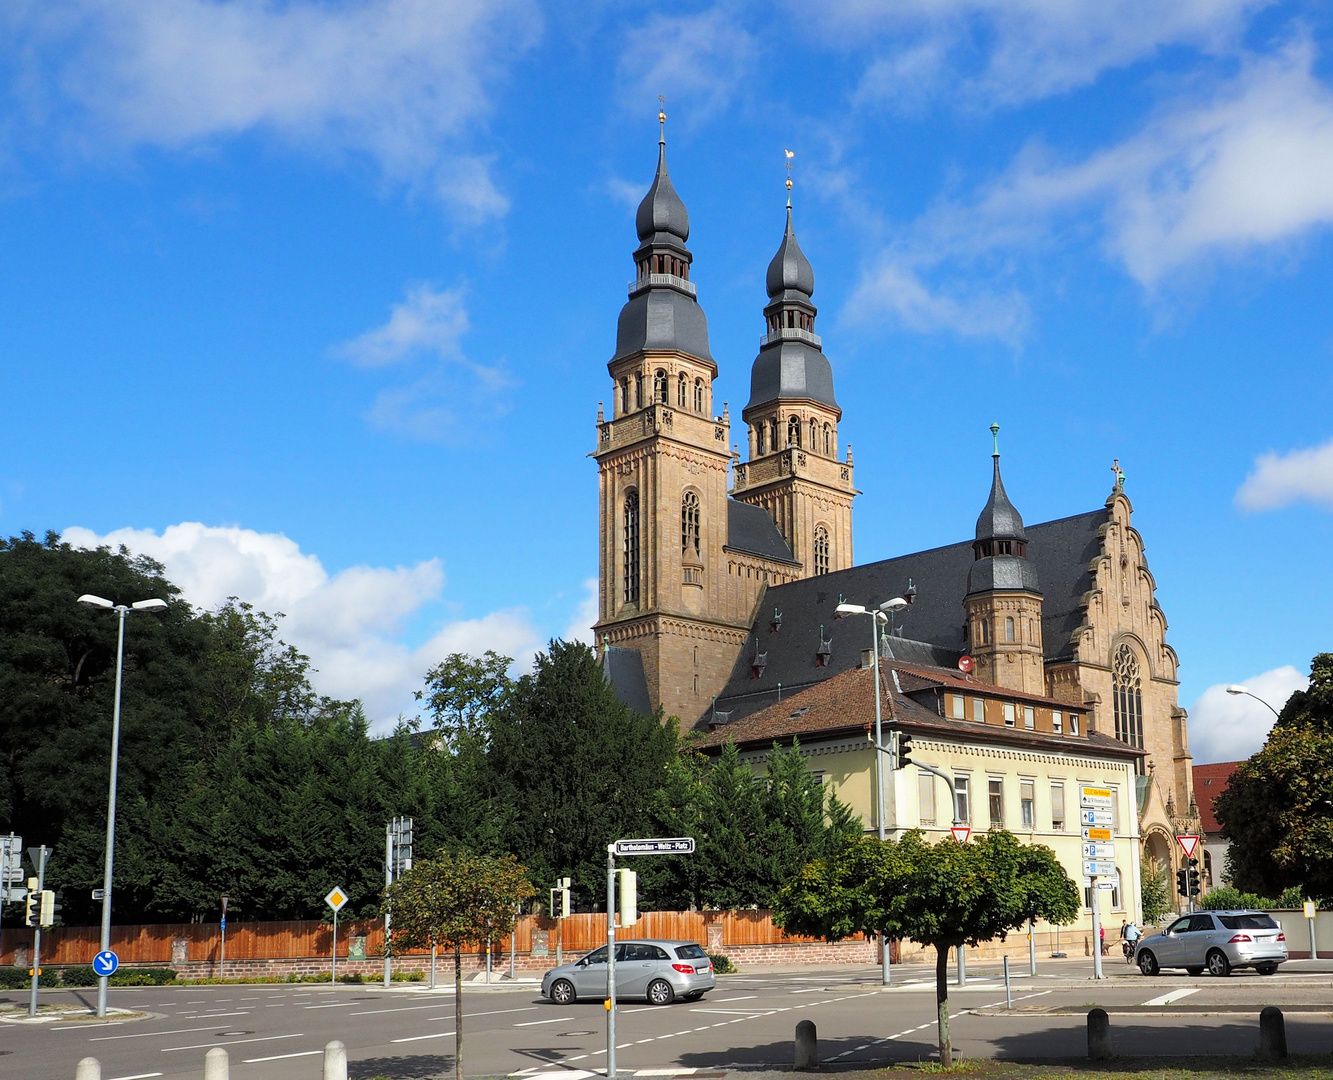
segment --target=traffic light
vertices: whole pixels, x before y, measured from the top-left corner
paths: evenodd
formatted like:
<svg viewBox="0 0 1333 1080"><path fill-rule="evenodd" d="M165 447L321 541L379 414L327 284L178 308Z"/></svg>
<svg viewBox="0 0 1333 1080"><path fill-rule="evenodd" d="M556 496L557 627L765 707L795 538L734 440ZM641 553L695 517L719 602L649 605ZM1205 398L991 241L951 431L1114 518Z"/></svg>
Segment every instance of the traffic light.
<svg viewBox="0 0 1333 1080"><path fill-rule="evenodd" d="M1188 879L1187 870L1183 868L1176 872L1178 894L1185 899L1189 896L1188 887Z"/></svg>
<svg viewBox="0 0 1333 1080"><path fill-rule="evenodd" d="M912 747L912 737L905 733L899 733L897 737L898 743L895 767L899 769L903 768L912 763L911 757Z"/></svg>
<svg viewBox="0 0 1333 1080"><path fill-rule="evenodd" d="M1191 898L1198 896L1201 892L1199 871L1196 868L1198 860L1192 859L1187 860L1188 865L1187 878L1187 887L1188 891L1187 895Z"/></svg>
<svg viewBox="0 0 1333 1080"><path fill-rule="evenodd" d="M620 925L623 927L638 921L637 902L637 872L626 869L617 870L620 878L619 885L619 899Z"/></svg>
<svg viewBox="0 0 1333 1080"><path fill-rule="evenodd" d="M41 898L42 894L30 888L25 897L25 925L32 927L39 927Z"/></svg>
<svg viewBox="0 0 1333 1080"><path fill-rule="evenodd" d="M41 899L40 908L40 926L49 927L55 924L58 920L63 907L61 894L46 889L40 895Z"/></svg>

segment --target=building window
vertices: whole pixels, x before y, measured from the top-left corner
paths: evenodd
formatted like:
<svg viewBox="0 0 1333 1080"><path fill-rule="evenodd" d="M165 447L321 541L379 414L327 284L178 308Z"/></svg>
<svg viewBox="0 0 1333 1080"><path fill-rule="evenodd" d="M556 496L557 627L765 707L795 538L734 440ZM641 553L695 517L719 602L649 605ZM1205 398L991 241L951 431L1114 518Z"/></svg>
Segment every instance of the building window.
<svg viewBox="0 0 1333 1080"><path fill-rule="evenodd" d="M832 430L830 425L825 424L823 431L824 451L825 456L833 456L834 450L833 451Z"/></svg>
<svg viewBox="0 0 1333 1080"><path fill-rule="evenodd" d="M812 452L818 449L818 426L816 421L812 419L810 422L810 431L809 446Z"/></svg>
<svg viewBox="0 0 1333 1080"><path fill-rule="evenodd" d="M624 602L628 604L638 604L640 594L639 509L639 496L637 491L629 491L624 504L623 529Z"/></svg>
<svg viewBox="0 0 1333 1080"><path fill-rule="evenodd" d="M1075 736L1079 736L1079 714L1071 712L1068 714L1069 726L1069 734Z"/></svg>
<svg viewBox="0 0 1333 1080"><path fill-rule="evenodd" d="M830 548L827 528L821 525L816 527L814 542L814 571L817 576L829 573L830 567Z"/></svg>
<svg viewBox="0 0 1333 1080"><path fill-rule="evenodd" d="M1117 652L1113 667L1113 692L1115 737L1131 746L1142 749L1143 745L1142 698L1140 669L1137 659L1128 645L1122 645Z"/></svg>
<svg viewBox="0 0 1333 1080"><path fill-rule="evenodd" d="M989 778L988 785L989 819L992 827L1003 826L1004 814L1003 780L999 778Z"/></svg>
<svg viewBox="0 0 1333 1080"><path fill-rule="evenodd" d="M990 643L990 631L989 622L986 618L980 621L980 636L982 645Z"/></svg>
<svg viewBox="0 0 1333 1080"><path fill-rule="evenodd" d="M1052 729L1054 733L1063 733L1063 714L1061 710L1052 710Z"/></svg>
<svg viewBox="0 0 1333 1080"><path fill-rule="evenodd" d="M669 386L667 374L665 370L659 369L655 372L654 379L654 395L657 402L664 405L669 404Z"/></svg>
<svg viewBox="0 0 1333 1080"><path fill-rule="evenodd" d="M1003 707L1004 723L1006 727L1015 727L1016 723L1016 706L1012 703L1004 703Z"/></svg>
<svg viewBox="0 0 1333 1080"><path fill-rule="evenodd" d="M683 409L687 407L688 382L686 374L680 373L678 380L678 388L677 401L678 407Z"/></svg>
<svg viewBox="0 0 1333 1080"><path fill-rule="evenodd" d="M1022 827L1030 832L1035 826L1035 782L1031 780L1020 780L1020 802Z"/></svg>
<svg viewBox="0 0 1333 1080"><path fill-rule="evenodd" d="M622 415L630 412L630 390L628 377L622 377L620 381L621 399L621 407L620 411Z"/></svg>
<svg viewBox="0 0 1333 1080"><path fill-rule="evenodd" d="M961 720L965 719L965 714L966 700L962 695L955 694L951 696L951 715L953 719Z"/></svg>
<svg viewBox="0 0 1333 1080"><path fill-rule="evenodd" d="M757 427L756 432L756 437L757 455L762 456L766 453L765 442L766 429L764 424L760 423Z"/></svg>
<svg viewBox="0 0 1333 1080"><path fill-rule="evenodd" d="M1013 617L1006 617L1005 622L1005 640L1008 642L1015 642L1015 625Z"/></svg>
<svg viewBox="0 0 1333 1080"><path fill-rule="evenodd" d="M695 559L701 558L701 526L700 503L698 495L692 491L687 491L683 497L681 514L682 530L682 553L687 556L692 554Z"/></svg>
<svg viewBox="0 0 1333 1080"><path fill-rule="evenodd" d="M924 772L918 772L918 781L919 820L921 825L934 825L936 820L935 793L935 775Z"/></svg>
<svg viewBox="0 0 1333 1080"><path fill-rule="evenodd" d="M1035 644L1037 639L1035 633L1035 625L1034 620L1030 619L1028 621L1028 641Z"/></svg>
<svg viewBox="0 0 1333 1080"><path fill-rule="evenodd" d="M1052 781L1050 791L1052 823L1053 829L1061 831L1065 830L1065 795L1063 783Z"/></svg>
<svg viewBox="0 0 1333 1080"><path fill-rule="evenodd" d="M1122 901L1123 891L1121 885L1121 871L1117 868L1115 876L1113 880L1113 887L1111 891L1111 908L1114 910L1121 910L1125 907Z"/></svg>
<svg viewBox="0 0 1333 1080"><path fill-rule="evenodd" d="M1205 891L1212 889L1214 885L1213 876L1213 862L1211 852L1205 849L1203 853L1203 880Z"/></svg>
<svg viewBox="0 0 1333 1080"><path fill-rule="evenodd" d="M1035 712L1033 707L1029 706L1024 706L1024 721L1025 729L1030 730L1035 730Z"/></svg>
<svg viewBox="0 0 1333 1080"><path fill-rule="evenodd" d="M985 723L984 699L980 698L973 698L973 718L976 723Z"/></svg>
<svg viewBox="0 0 1333 1080"><path fill-rule="evenodd" d="M695 394L694 408L697 413L703 414L705 411L705 400L704 385L702 379L696 379L694 388Z"/></svg>
<svg viewBox="0 0 1333 1080"><path fill-rule="evenodd" d="M634 396L636 409L642 408L644 404L644 379L642 373L637 373L634 379Z"/></svg>
<svg viewBox="0 0 1333 1080"><path fill-rule="evenodd" d="M793 417L789 419L788 428L788 436L787 445L790 447L800 447L801 443L801 427L798 418Z"/></svg>
<svg viewBox="0 0 1333 1080"><path fill-rule="evenodd" d="M958 821L962 823L970 823L971 819L970 806L970 782L968 777L962 776L955 776L954 783L955 811Z"/></svg>
<svg viewBox="0 0 1333 1080"><path fill-rule="evenodd" d="M770 447L773 452L777 452L780 448L779 439L779 428L777 418L770 419Z"/></svg>

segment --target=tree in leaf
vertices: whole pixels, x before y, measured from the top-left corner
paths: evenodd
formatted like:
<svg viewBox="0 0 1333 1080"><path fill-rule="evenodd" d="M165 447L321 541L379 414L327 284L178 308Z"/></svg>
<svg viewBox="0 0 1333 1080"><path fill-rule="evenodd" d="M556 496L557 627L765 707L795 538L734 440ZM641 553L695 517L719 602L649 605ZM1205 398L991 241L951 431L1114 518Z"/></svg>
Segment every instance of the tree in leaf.
<svg viewBox="0 0 1333 1080"><path fill-rule="evenodd" d="M1240 890L1273 897L1296 885L1313 898L1333 898L1333 652L1313 657L1309 688L1291 695L1261 750L1235 770L1225 791L1215 799L1214 809L1228 841L1227 877Z"/></svg>
<svg viewBox="0 0 1333 1080"><path fill-rule="evenodd" d="M1171 910L1167 868L1152 858L1146 856L1141 863L1141 899L1142 915L1145 925L1158 925Z"/></svg>
<svg viewBox="0 0 1333 1080"><path fill-rule="evenodd" d="M459 653L450 654L439 664L429 670L425 678L426 689L415 693L416 700L424 701L436 728L446 740L475 739L485 746L493 717L505 707L515 685L507 673L514 660L489 650L483 656L477 657Z"/></svg>
<svg viewBox="0 0 1333 1080"><path fill-rule="evenodd" d="M442 851L436 857L419 861L387 890L386 900L393 913L392 931L395 947L408 948L441 945L454 950L456 1042L455 1077L460 1080L464 1078L463 1002L461 953L464 944L476 944L510 934L521 905L535 894L526 869L512 856L490 856Z"/></svg>
<svg viewBox="0 0 1333 1080"><path fill-rule="evenodd" d="M919 831L911 831L897 841L863 837L845 844L826 857L809 863L780 893L774 921L788 931L836 940L858 933L872 934L881 930L937 949L936 983L940 1062L944 1068L952 1065L947 976L948 950L1004 937L1035 918L1061 924L1073 921L1079 909L1078 891L1049 847L1021 844L1010 832L987 832L962 845L948 837L931 846Z"/></svg>

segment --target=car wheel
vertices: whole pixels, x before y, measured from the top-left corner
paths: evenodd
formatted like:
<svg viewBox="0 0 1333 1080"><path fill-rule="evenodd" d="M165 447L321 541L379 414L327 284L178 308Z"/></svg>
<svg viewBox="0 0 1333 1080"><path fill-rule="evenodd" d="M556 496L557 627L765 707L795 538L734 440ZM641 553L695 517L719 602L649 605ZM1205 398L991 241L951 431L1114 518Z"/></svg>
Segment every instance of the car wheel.
<svg viewBox="0 0 1333 1080"><path fill-rule="evenodd" d="M1193 976L1197 976L1201 975L1205 968L1201 966L1190 966L1185 969L1188 975Z"/></svg>
<svg viewBox="0 0 1333 1080"><path fill-rule="evenodd" d="M654 1005L668 1005L674 1000L674 990L666 980L658 979L650 983L647 989L647 1000Z"/></svg>
<svg viewBox="0 0 1333 1080"><path fill-rule="evenodd" d="M1148 950L1141 950L1138 955L1137 962L1141 973L1146 976L1154 976L1160 973L1160 967L1153 953Z"/></svg>
<svg viewBox="0 0 1333 1080"><path fill-rule="evenodd" d="M1228 976L1231 972L1231 963L1222 951L1214 949L1207 955L1207 964L1210 974L1220 977Z"/></svg>
<svg viewBox="0 0 1333 1080"><path fill-rule="evenodd" d="M553 1003L559 1005L568 1005L575 1001L576 995L572 983L565 979L561 979L552 984L550 991L550 998Z"/></svg>
<svg viewBox="0 0 1333 1080"><path fill-rule="evenodd" d="M1256 965L1256 972L1262 976L1273 975L1278 969L1279 964L1273 963L1265 963Z"/></svg>

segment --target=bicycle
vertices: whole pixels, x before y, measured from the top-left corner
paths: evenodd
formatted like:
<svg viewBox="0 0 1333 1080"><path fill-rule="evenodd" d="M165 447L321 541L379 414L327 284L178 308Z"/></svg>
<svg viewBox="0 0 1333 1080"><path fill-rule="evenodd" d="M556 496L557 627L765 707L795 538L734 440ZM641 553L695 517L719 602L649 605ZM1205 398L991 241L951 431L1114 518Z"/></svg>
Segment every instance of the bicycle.
<svg viewBox="0 0 1333 1080"><path fill-rule="evenodd" d="M1136 941L1128 939L1124 939L1122 943L1122 949L1126 963L1131 965L1135 963Z"/></svg>

